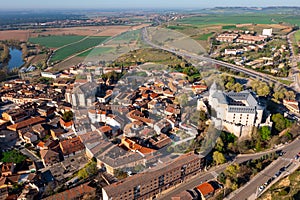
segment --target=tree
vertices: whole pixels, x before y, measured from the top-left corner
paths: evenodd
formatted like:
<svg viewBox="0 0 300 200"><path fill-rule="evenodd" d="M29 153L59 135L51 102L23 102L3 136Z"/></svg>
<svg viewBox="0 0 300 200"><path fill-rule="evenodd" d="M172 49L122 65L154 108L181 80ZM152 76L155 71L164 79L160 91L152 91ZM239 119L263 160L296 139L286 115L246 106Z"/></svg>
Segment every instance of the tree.
<svg viewBox="0 0 300 200"><path fill-rule="evenodd" d="M240 168L239 164L235 163L235 164L230 165L226 167L225 173L226 175L231 177L234 178L236 177L238 172L239 172Z"/></svg>
<svg viewBox="0 0 300 200"><path fill-rule="evenodd" d="M226 162L226 160L223 154L223 153L216 151L213 153L213 159L214 161L217 165L222 164Z"/></svg>
<svg viewBox="0 0 300 200"><path fill-rule="evenodd" d="M243 86L239 83L237 83L233 85L232 89L236 92L241 92L243 90Z"/></svg>
<svg viewBox="0 0 300 200"><path fill-rule="evenodd" d="M28 49L26 44L22 44L21 46L22 50L22 56L24 60L28 55Z"/></svg>
<svg viewBox="0 0 300 200"><path fill-rule="evenodd" d="M287 128L288 126L289 128L292 124L292 122L285 118L284 117L282 114L278 113L276 114L275 114L271 117L273 118L271 118L275 125L274 126L277 131L280 132Z"/></svg>
<svg viewBox="0 0 300 200"><path fill-rule="evenodd" d="M73 112L71 111L67 111L63 113L62 118L65 122L69 122L69 121L73 120Z"/></svg>
<svg viewBox="0 0 300 200"><path fill-rule="evenodd" d="M271 134L271 130L268 128L270 127L264 126L259 129L259 133L261 137L262 140L265 141L270 139Z"/></svg>
<svg viewBox="0 0 300 200"><path fill-rule="evenodd" d="M224 144L221 138L222 137L218 137L216 143L215 149L220 152L223 152Z"/></svg>
<svg viewBox="0 0 300 200"><path fill-rule="evenodd" d="M11 150L13 151L4 152L1 161L6 163L10 162L17 163L15 164L23 162L26 158L26 156L25 156L18 151L16 150Z"/></svg>

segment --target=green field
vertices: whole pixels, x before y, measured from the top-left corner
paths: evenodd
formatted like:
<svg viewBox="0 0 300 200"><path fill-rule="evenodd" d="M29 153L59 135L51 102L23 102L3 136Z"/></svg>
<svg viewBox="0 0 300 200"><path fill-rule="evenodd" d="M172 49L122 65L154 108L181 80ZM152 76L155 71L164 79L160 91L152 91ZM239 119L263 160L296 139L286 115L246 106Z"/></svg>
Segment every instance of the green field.
<svg viewBox="0 0 300 200"><path fill-rule="evenodd" d="M82 57L87 57L87 56L91 57L95 57L99 56L104 53L107 53L113 50L115 48L109 47L96 47L98 48L94 48L82 53L77 56Z"/></svg>
<svg viewBox="0 0 300 200"><path fill-rule="evenodd" d="M200 25L227 24L243 24L247 23L262 24L276 24L282 22L293 24L297 24L300 25L300 17L296 16L282 15L269 14L271 15L265 14L247 14L243 15L215 15L199 16L189 17L177 20L177 22L183 23L185 24Z"/></svg>
<svg viewBox="0 0 300 200"><path fill-rule="evenodd" d="M296 43L300 42L300 30L298 30L295 34L294 36L296 41Z"/></svg>
<svg viewBox="0 0 300 200"><path fill-rule="evenodd" d="M57 35L54 35L50 36L42 36L33 38L29 38L29 40L28 41L35 44L39 44L48 48L58 48L71 43L76 42L82 39L87 36L69 35L61 35L55 36Z"/></svg>
<svg viewBox="0 0 300 200"><path fill-rule="evenodd" d="M51 59L51 62L54 62L63 60L69 57L70 56L83 51L90 48L98 45L105 41L108 37L104 36L100 37L90 37L84 40L74 44L69 45L60 49L56 51L55 52Z"/></svg>
<svg viewBox="0 0 300 200"><path fill-rule="evenodd" d="M236 27L236 25L224 25L226 26L222 26L222 29L226 30L231 29L235 29Z"/></svg>
<svg viewBox="0 0 300 200"><path fill-rule="evenodd" d="M208 34L203 34L196 38L198 40L205 40L205 41L209 39L207 38L211 38L209 37L213 36L214 33L206 33Z"/></svg>
<svg viewBox="0 0 300 200"><path fill-rule="evenodd" d="M187 26L181 26L171 25L166 27L169 29L174 30L184 30L188 28Z"/></svg>

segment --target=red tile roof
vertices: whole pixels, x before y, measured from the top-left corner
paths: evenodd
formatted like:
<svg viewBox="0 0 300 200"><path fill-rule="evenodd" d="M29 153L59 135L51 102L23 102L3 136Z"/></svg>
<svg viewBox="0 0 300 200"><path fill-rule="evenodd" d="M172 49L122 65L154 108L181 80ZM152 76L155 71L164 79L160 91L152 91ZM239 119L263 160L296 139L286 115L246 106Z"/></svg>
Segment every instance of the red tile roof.
<svg viewBox="0 0 300 200"><path fill-rule="evenodd" d="M46 198L44 199L47 200L63 200L78 199L84 195L84 194L91 193L95 192L97 190L94 188L89 186L87 182L86 184L80 185L71 189L65 191Z"/></svg>
<svg viewBox="0 0 300 200"><path fill-rule="evenodd" d="M209 194L214 192L214 189L212 185L206 182L204 183L203 183L200 185L196 187L201 193L204 197L205 196Z"/></svg>
<svg viewBox="0 0 300 200"><path fill-rule="evenodd" d="M112 129L110 126L103 126L99 128L99 131L102 133L106 133L113 130Z"/></svg>
<svg viewBox="0 0 300 200"><path fill-rule="evenodd" d="M21 129L25 127L31 126L45 121L45 118L43 118L39 116L38 117L34 117L23 121L17 123L9 126L7 126L7 129L15 131Z"/></svg>
<svg viewBox="0 0 300 200"><path fill-rule="evenodd" d="M60 143L61 148L64 155L69 155L69 154L77 152L83 150L85 147L83 143L81 141L79 137L75 137L71 139L65 140L61 142Z"/></svg>

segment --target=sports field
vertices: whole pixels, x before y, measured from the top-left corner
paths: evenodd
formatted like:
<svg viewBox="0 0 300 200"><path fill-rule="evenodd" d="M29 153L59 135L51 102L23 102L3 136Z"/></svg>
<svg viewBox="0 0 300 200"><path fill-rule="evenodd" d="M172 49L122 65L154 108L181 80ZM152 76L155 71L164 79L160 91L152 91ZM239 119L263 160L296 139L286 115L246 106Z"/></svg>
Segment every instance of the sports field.
<svg viewBox="0 0 300 200"><path fill-rule="evenodd" d="M71 43L76 42L82 39L87 36L71 35L53 35L49 36L43 36L31 38L30 37L28 41L35 44L40 44L38 45L44 46L48 48L58 48Z"/></svg>
<svg viewBox="0 0 300 200"><path fill-rule="evenodd" d="M89 37L79 42L69 45L58 50L54 53L51 59L51 62L54 62L63 60L75 54L83 51L98 45L105 41L105 40L110 37L102 36L99 36L95 37Z"/></svg>

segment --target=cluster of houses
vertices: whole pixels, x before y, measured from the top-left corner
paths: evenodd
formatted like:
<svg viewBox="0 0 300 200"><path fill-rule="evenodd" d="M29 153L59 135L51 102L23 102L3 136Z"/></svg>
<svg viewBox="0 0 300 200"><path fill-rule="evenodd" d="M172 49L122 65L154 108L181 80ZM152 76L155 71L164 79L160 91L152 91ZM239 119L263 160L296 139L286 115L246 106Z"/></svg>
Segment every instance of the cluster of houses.
<svg viewBox="0 0 300 200"><path fill-rule="evenodd" d="M217 41L222 42L231 43L232 47L225 48L219 55L223 57L224 60L233 62L237 65L250 67L254 69L259 69L263 68L270 73L275 74L273 75L279 74L288 67L284 61L290 53L289 48L285 44L269 47L268 44L272 39L272 29L263 29L262 35L245 34L240 34L238 30L232 33L223 33L217 36L216 39ZM261 56L263 57L253 59L249 56L245 56L245 52L249 52L248 54L267 50L266 49L271 52L271 56Z"/></svg>
<svg viewBox="0 0 300 200"><path fill-rule="evenodd" d="M268 39L268 37L271 37L272 35L272 29L264 29L261 35L256 35L252 32L248 31L243 31L243 33L240 33L240 31L226 32L223 33L218 35L216 38L217 41L221 42L234 43L238 43L253 44L262 43Z"/></svg>
<svg viewBox="0 0 300 200"><path fill-rule="evenodd" d="M27 157L23 163L1 163L1 199L11 198L13 194L17 198L24 199L39 198L49 183L63 184L77 171L88 163L92 159L96 159L98 168L108 174L115 175L118 170L134 171L137 165L154 169L158 162L165 166L169 163L173 162L174 158L158 151L165 148L173 143L172 133L179 128L187 128L180 124L181 108L175 98L175 94L185 91L199 94L207 90L207 86L199 83L191 85L185 78L186 74L178 73L165 73L157 79L141 85L137 88L130 90L121 89L133 80L129 78L120 80L120 87L115 90L111 80L104 81L100 78L94 80L94 75L111 72L115 69L96 67L91 67L94 73L85 73L87 66L79 65L61 73L54 74L46 72L41 73L42 77L52 80L46 84L39 83L35 84L22 80L13 80L5 83L1 88L1 104L9 108L1 113L0 126L1 151L9 151L12 146ZM182 156L194 159L198 159L192 174L198 173L203 163L201 155L189 154ZM87 185L79 185L63 193L59 193L48 198L58 199L63 195L69 194L71 190L78 191L82 186L95 193L95 189ZM86 78L73 80L74 75L81 75L81 69ZM20 186L18 192L11 193L15 184ZM173 177L180 182L185 176ZM158 188L167 188L166 184L161 184ZM118 143L113 142L114 138L120 138ZM181 161L179 165L184 168L185 163ZM111 99L116 100L118 104L111 103ZM152 71L153 74L162 72ZM119 68L120 73L124 69ZM152 120L151 115L156 116Z"/></svg>

